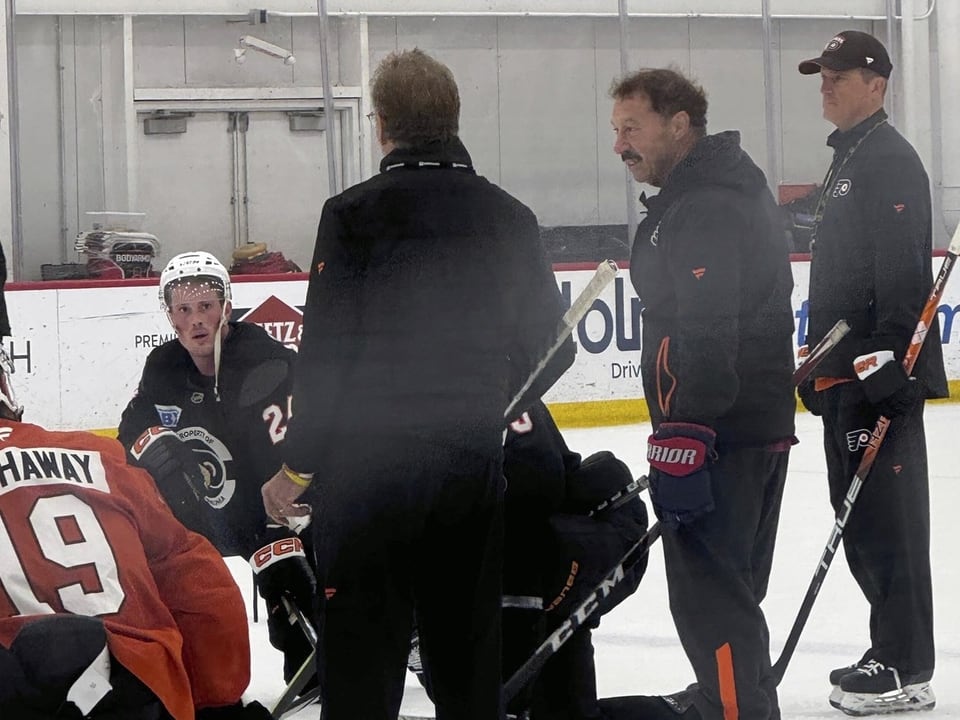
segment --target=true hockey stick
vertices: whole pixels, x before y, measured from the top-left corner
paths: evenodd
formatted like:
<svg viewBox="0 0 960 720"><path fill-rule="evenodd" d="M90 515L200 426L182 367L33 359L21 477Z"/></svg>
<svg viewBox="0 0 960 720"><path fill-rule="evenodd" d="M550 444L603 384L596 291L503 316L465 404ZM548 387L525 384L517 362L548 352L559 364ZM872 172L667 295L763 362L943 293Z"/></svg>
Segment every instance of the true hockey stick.
<svg viewBox="0 0 960 720"><path fill-rule="evenodd" d="M831 563L837 551L845 527L855 503L889 428L890 420L882 415L876 423L843 502L843 506L837 514L834 525L780 656L773 666L773 676L778 684L782 679ZM953 236L942 265L932 287L903 360L904 369L910 376L938 307L948 279L960 252L960 225Z"/></svg>
<svg viewBox="0 0 960 720"><path fill-rule="evenodd" d="M547 661L583 624L599 607L599 601L608 596L617 585L626 577L626 573L634 564L644 557L662 532L658 521L628 550L617 564L584 600L513 674L504 686L504 702L509 703L539 672ZM808 355L794 373L793 378L797 383L806 378L850 328L841 320ZM629 493L631 486L627 485L623 492ZM646 481L645 477L635 482ZM616 495L608 502L614 501Z"/></svg>
<svg viewBox="0 0 960 720"><path fill-rule="evenodd" d="M604 260L598 267L594 275L583 290L572 303L562 318L554 341L513 398L504 414L505 421L510 422L516 419L521 401L540 374L574 330L577 325L590 309L602 291L616 276L618 269L617 264L610 260Z"/></svg>

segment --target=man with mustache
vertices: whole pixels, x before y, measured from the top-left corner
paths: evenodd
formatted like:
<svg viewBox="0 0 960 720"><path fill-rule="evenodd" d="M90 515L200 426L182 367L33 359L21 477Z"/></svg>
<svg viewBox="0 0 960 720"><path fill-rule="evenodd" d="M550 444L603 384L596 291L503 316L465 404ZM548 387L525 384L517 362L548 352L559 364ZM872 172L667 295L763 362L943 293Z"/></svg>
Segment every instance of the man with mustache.
<svg viewBox="0 0 960 720"><path fill-rule="evenodd" d="M706 133L707 99L702 89L680 73L667 69L642 69L616 81L612 87L614 146L636 180L660 188L659 195L645 200L648 214L637 230L631 257L631 279L644 306L641 373L654 431L648 442L652 502L662 526L670 605L681 642L695 672L698 685L692 689L696 709L705 720L742 717L754 720L776 720L781 716L769 656L768 632L760 604L766 591L794 427L795 401L791 378L793 318L790 297L793 284L786 241L764 174L740 147L738 132Z"/></svg>

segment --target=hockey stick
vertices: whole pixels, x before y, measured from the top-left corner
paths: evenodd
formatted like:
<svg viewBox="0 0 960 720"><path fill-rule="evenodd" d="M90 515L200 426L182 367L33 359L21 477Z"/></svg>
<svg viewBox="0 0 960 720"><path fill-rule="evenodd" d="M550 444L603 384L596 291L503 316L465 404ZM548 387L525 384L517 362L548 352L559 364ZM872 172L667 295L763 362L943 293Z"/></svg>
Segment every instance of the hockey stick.
<svg viewBox="0 0 960 720"><path fill-rule="evenodd" d="M316 629L300 608L286 597L281 597L282 602L292 622L296 622L306 637L312 648L311 652L298 669L283 693L274 706L270 713L277 719L297 711L318 700L320 695L320 689L319 685L301 696L303 689L309 681L318 671L316 660L318 639Z"/></svg>
<svg viewBox="0 0 960 720"><path fill-rule="evenodd" d="M505 421L510 422L516 419L520 403L524 396L556 353L571 334L576 326L589 310L602 291L616 276L618 269L617 264L610 260L605 260L598 267L594 275L583 290L572 303L561 319L555 340L525 381L523 385L513 398L504 414Z"/></svg>
<svg viewBox="0 0 960 720"><path fill-rule="evenodd" d="M879 416L843 502L843 506L837 514L834 525L780 656L773 666L772 671L777 684L782 680L787 666L796 648L798 641L837 549L850 514L889 428L890 420L883 416ZM948 279L960 252L960 225L954 234L939 272L921 314L902 363L907 375L911 374L937 309Z"/></svg>
<svg viewBox="0 0 960 720"><path fill-rule="evenodd" d="M505 684L503 691L504 702L509 703L539 672L547 661L583 624L597 609L601 600L609 596L615 587L624 579L629 568L638 560L644 556L660 534L660 523L654 523L640 539L628 550L615 567L611 569L596 588L571 613L544 641L531 656L513 674Z"/></svg>
<svg viewBox="0 0 960 720"><path fill-rule="evenodd" d="M504 702L509 703L539 672L547 661L583 624L599 608L599 601L608 596L625 577L628 570L638 561L644 557L662 532L658 521L628 550L617 564L558 628L551 633L524 664L514 672L504 686ZM793 379L798 382L806 378L828 353L850 329L845 322L841 320L808 355L794 373ZM631 485L646 481L644 477L625 488L623 492L630 492ZM615 495L609 502L616 500Z"/></svg>
<svg viewBox="0 0 960 720"><path fill-rule="evenodd" d="M807 379L813 370L830 350L849 332L850 328L846 321L842 319L835 324L814 348L809 351L801 364L795 371L792 377L794 386L798 386Z"/></svg>
<svg viewBox="0 0 960 720"><path fill-rule="evenodd" d="M622 489L608 499L602 502L593 510L588 513L586 517L592 517L605 511L611 511L619 508L648 488L649 484L648 478L644 475L628 484Z"/></svg>

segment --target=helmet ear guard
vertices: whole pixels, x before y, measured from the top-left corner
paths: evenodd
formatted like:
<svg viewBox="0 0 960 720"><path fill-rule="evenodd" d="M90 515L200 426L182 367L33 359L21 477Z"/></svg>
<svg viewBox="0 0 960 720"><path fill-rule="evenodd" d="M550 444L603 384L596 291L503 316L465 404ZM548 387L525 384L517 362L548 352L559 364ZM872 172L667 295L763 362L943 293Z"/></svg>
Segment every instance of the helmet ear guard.
<svg viewBox="0 0 960 720"><path fill-rule="evenodd" d="M232 292L230 278L226 268L210 253L203 251L180 253L169 261L161 273L159 287L159 297L161 304L165 309L169 306L170 292L174 286L184 281L195 279L208 280L213 288L222 291L224 304L232 300Z"/></svg>

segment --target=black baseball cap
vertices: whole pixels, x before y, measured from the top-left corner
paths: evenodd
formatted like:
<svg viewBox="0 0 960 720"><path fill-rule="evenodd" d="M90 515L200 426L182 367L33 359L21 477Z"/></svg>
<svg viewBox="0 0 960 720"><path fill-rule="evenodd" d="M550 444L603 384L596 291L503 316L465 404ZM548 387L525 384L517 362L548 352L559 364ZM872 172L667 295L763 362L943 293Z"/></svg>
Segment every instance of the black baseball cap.
<svg viewBox="0 0 960 720"><path fill-rule="evenodd" d="M861 68L869 69L886 78L890 76L893 67L884 45L872 35L860 31L846 30L833 37L826 45L820 57L804 61L799 64L799 72L805 75L819 73L821 68L839 71Z"/></svg>

